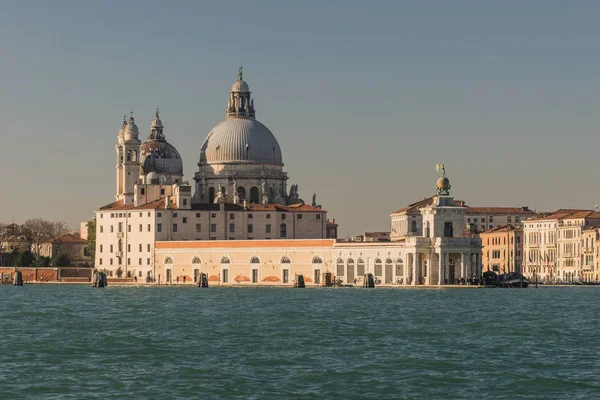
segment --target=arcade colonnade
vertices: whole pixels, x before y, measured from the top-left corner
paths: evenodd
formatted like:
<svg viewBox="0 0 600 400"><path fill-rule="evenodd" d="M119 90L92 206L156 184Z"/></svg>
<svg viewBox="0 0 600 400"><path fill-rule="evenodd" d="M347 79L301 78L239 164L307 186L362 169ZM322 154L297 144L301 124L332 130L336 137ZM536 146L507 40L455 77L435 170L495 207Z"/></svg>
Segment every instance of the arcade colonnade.
<svg viewBox="0 0 600 400"><path fill-rule="evenodd" d="M481 272L479 253L463 249L440 249L436 252L426 249L411 249L400 243L354 244L350 245L332 240L250 240L246 241L209 241L157 242L155 257L156 262L154 276L161 284L190 283L196 282L200 273L206 273L213 284L225 285L256 284L294 285L295 275L303 275L307 284L322 285L324 273L330 273L345 284L362 286L365 274L372 273L375 277L378 285L401 285L406 286L455 284L478 276Z"/></svg>

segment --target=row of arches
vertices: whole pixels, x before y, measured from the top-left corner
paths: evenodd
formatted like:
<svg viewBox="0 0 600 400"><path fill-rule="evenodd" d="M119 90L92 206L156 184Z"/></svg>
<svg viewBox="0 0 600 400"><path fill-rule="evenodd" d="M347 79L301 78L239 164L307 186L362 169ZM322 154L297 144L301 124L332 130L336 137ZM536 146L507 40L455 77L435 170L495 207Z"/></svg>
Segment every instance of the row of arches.
<svg viewBox="0 0 600 400"><path fill-rule="evenodd" d="M260 264L261 262L260 257L253 256L250 260L250 264ZM280 264L288 264L292 262L288 257L284 256L280 259ZM231 262L227 256L223 256L220 261L220 264L230 264ZM173 257L167 256L163 263L166 264L173 264L174 262ZM317 256L312 259L312 264L322 264L322 259ZM192 259L191 264L201 264L202 262L200 258L196 256Z"/></svg>

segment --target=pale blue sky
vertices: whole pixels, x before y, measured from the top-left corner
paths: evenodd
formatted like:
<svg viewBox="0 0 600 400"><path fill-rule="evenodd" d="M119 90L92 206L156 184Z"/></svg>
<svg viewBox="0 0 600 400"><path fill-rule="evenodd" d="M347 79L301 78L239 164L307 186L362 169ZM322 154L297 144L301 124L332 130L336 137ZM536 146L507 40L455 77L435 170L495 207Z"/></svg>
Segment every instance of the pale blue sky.
<svg viewBox="0 0 600 400"><path fill-rule="evenodd" d="M445 163L455 196L477 206L528 206L542 211L565 207L593 208L600 200L597 165L600 94L600 1L274 1L207 2L193 1L18 1L0 1L0 124L0 162L3 197L0 220L21 222L32 217L67 220L73 227L92 216L96 208L113 200L115 185L115 139L123 114L132 108L144 139L156 105L160 106L167 138L183 154L185 178L192 180L202 143L211 128L223 119L228 91L241 64L255 99L257 118L273 131L282 148L286 170L306 201L316 192L318 200L340 224L340 235L389 229L389 212L434 193L435 163Z"/></svg>

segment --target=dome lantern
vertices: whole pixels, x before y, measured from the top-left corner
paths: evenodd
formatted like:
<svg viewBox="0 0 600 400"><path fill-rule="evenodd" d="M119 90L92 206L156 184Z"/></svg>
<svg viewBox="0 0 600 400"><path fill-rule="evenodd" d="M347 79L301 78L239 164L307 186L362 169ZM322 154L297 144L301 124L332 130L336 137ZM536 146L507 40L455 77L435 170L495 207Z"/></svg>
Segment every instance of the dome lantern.
<svg viewBox="0 0 600 400"><path fill-rule="evenodd" d="M253 100L251 97L251 92L248 84L243 79L243 67L240 67L238 71L238 80L233 84L230 92L226 114L226 119L255 119L255 112Z"/></svg>
<svg viewBox="0 0 600 400"><path fill-rule="evenodd" d="M451 187L450 182L446 175L445 167L443 164L439 164L435 167L438 172L441 168L442 174L437 180L436 185L436 187L438 195L443 196L449 196Z"/></svg>

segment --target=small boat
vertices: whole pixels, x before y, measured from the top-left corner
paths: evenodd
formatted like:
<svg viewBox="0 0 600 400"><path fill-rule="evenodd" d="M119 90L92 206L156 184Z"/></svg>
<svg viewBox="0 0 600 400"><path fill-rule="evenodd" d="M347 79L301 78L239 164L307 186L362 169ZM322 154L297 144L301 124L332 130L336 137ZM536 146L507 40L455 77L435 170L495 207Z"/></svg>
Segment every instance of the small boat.
<svg viewBox="0 0 600 400"><path fill-rule="evenodd" d="M527 288L530 283L528 279L521 274L514 272L516 273L503 274L498 276L496 280L496 287L515 288Z"/></svg>

